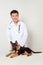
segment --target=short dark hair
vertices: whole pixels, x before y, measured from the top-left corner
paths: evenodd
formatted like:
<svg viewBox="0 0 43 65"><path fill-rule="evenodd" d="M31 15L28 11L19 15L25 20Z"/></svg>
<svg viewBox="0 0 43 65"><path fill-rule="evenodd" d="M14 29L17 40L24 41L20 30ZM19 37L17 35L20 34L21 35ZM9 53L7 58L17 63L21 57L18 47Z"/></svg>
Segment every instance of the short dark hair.
<svg viewBox="0 0 43 65"><path fill-rule="evenodd" d="M13 14L11 13L15 13L19 14L20 13L16 10L12 10L10 13L11 16Z"/></svg>

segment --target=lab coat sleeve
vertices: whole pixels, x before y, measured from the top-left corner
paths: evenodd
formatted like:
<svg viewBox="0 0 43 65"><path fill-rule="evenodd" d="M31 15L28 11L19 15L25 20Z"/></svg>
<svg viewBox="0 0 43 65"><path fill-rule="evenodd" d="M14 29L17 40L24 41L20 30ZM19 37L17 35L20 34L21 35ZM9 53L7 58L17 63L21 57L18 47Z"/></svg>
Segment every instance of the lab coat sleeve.
<svg viewBox="0 0 43 65"><path fill-rule="evenodd" d="M20 37L20 42L19 42L21 46L24 46L26 43L28 36L28 34L26 26L27 25L23 25L22 28L24 30L20 31L24 33L23 34L21 38Z"/></svg>
<svg viewBox="0 0 43 65"><path fill-rule="evenodd" d="M9 43L11 40L11 36L10 27L8 26L6 33L8 41Z"/></svg>

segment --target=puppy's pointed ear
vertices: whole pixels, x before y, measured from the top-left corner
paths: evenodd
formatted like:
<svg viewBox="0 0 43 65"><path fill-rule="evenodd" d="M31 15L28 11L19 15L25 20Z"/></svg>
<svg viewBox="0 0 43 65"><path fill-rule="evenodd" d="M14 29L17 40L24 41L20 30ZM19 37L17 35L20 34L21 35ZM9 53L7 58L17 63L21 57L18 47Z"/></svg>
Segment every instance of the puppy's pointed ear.
<svg viewBox="0 0 43 65"><path fill-rule="evenodd" d="M12 44L12 41L9 42Z"/></svg>
<svg viewBox="0 0 43 65"><path fill-rule="evenodd" d="M16 40L15 43L18 43Z"/></svg>
<svg viewBox="0 0 43 65"><path fill-rule="evenodd" d="M11 45L13 45L13 43L14 42L10 41Z"/></svg>
<svg viewBox="0 0 43 65"><path fill-rule="evenodd" d="M15 44L18 45L18 43L19 42L15 41Z"/></svg>

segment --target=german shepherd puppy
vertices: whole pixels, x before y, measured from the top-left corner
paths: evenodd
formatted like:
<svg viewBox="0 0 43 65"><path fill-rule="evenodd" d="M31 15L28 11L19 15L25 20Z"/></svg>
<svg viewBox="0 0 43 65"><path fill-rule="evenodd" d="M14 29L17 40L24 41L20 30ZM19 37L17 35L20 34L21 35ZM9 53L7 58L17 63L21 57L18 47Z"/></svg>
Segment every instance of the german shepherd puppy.
<svg viewBox="0 0 43 65"><path fill-rule="evenodd" d="M14 43L10 42L12 47L12 51L15 50L15 53L13 52L10 53L5 56L9 56L12 58L16 56L20 55L20 54L29 56L33 54L31 53L42 53L40 52L35 52L29 48L27 47L23 47L21 46L19 50L17 50L18 46L18 42L17 41ZM12 56L10 56L10 55L11 55Z"/></svg>

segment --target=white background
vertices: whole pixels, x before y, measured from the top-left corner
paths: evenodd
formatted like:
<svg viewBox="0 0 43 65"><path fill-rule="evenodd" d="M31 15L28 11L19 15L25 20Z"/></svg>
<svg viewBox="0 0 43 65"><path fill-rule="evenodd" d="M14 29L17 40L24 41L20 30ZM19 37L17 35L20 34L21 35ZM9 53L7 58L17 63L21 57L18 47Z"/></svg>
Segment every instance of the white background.
<svg viewBox="0 0 43 65"><path fill-rule="evenodd" d="M29 40L28 45L28 46L34 50L35 52L35 50L38 51L36 50L41 51L39 50L43 51L43 0L0 0L0 51L1 53L0 54L3 55L8 49L9 51L9 44L7 40L6 34L6 30L9 23L11 21L10 16L9 14L11 10L15 9L19 11L20 15L20 19L26 23L27 27L27 28L29 32L28 35L29 33L28 42Z"/></svg>

